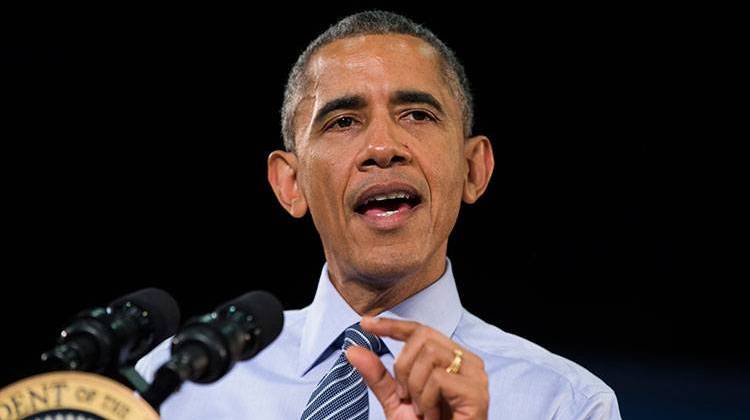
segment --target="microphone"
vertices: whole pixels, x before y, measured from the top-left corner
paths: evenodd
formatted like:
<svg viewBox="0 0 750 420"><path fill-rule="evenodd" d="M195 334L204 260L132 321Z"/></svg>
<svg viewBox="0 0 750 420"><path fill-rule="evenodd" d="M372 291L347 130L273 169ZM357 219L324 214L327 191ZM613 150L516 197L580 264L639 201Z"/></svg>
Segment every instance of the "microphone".
<svg viewBox="0 0 750 420"><path fill-rule="evenodd" d="M152 385L142 397L157 410L165 399L178 390L182 383L187 380L198 383L212 383L224 376L240 360L248 360L269 345L281 332L283 325L283 308L280 302L270 293L263 291L248 292L236 299L222 305L213 312L193 319L183 326L173 339L171 349L171 358L156 371Z"/></svg>
<svg viewBox="0 0 750 420"><path fill-rule="evenodd" d="M41 355L42 362L51 370L77 370L93 372L113 372L119 367L134 363L158 344L174 334L179 326L180 312L178 305L174 298L165 291L155 288L146 288L116 299L105 307L99 307L81 312L61 331L57 346Z"/></svg>

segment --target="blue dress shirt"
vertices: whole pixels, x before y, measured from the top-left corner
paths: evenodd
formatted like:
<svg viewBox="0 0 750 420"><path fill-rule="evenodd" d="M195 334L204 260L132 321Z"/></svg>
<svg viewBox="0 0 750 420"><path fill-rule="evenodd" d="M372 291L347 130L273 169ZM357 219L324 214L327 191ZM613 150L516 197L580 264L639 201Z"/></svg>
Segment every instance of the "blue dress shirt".
<svg viewBox="0 0 750 420"><path fill-rule="evenodd" d="M488 324L466 311L461 305L449 260L444 275L430 286L379 316L416 321L433 328L483 359L489 379L489 419L535 420L554 419L621 419L615 393L603 382L585 369L526 340ZM283 331L275 341L251 360L239 363L221 380L209 385L186 383L161 406L162 419L299 419L312 391L341 353L336 343L344 330L361 319L339 294L330 282L327 265L323 268L315 297L311 305L303 309L286 311ZM169 339L138 362L136 369L150 382L156 369L169 358ZM389 352L380 357L392 375L395 356L399 354L404 343L384 337ZM370 419L384 419L382 408L374 395L369 391Z"/></svg>

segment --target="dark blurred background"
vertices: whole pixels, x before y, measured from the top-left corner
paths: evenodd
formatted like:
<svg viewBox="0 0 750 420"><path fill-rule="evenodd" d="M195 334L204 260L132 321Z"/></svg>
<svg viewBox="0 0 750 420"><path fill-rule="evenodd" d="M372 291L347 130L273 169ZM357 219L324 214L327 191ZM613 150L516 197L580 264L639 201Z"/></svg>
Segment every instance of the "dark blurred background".
<svg viewBox="0 0 750 420"><path fill-rule="evenodd" d="M738 275L727 268L733 244L723 229L728 217L713 198L720 193L710 179L712 142L704 112L712 49L705 41L710 18L690 10L614 7L604 8L482 7L415 4L390 8L428 26L454 50L465 65L476 100L476 132L488 135L493 143L497 167L488 193L478 204L463 208L449 250L465 308L505 330L529 339L590 369L616 390L624 419L741 418L750 387L746 347L742 346L746 306ZM4 33L0 55L3 71L3 286L0 296L1 341L0 386L39 372L38 355L53 344L58 330L77 312L146 286L164 287L178 299L185 317L202 313L246 291L265 288L277 295L287 309L304 307L311 301L324 258L311 219L293 220L280 208L266 182L266 156L281 145L279 111L287 73L306 44L335 21L363 7L318 5L302 11L299 7L215 9L98 9L2 13Z"/></svg>

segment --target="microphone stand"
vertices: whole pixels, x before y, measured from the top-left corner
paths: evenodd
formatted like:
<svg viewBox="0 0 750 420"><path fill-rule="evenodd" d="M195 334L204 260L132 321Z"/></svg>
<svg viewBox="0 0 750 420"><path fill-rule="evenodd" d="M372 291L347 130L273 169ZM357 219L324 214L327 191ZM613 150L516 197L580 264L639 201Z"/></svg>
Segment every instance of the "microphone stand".
<svg viewBox="0 0 750 420"><path fill-rule="evenodd" d="M141 394L144 400L148 402L159 413L161 404L171 395L179 390L183 382L191 378L199 372L203 372L209 364L209 359L202 347L196 344L190 344L180 349L180 351L172 355L169 361L159 368L154 375L154 379L151 385L146 391Z"/></svg>

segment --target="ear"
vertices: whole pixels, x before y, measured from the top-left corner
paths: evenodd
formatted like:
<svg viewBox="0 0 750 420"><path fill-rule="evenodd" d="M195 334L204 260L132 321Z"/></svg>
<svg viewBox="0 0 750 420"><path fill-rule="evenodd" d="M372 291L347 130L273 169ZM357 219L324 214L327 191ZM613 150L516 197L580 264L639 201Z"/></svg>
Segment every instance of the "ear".
<svg viewBox="0 0 750 420"><path fill-rule="evenodd" d="M467 140L464 151L467 167L464 182L463 197L463 201L469 204L476 202L480 196L484 193L489 183L494 167L494 157L490 141L486 136L475 136Z"/></svg>
<svg viewBox="0 0 750 420"><path fill-rule="evenodd" d="M308 209L306 200L299 187L298 178L298 160L294 153L277 150L271 153L268 158L268 180L280 204L295 218L300 218L305 215Z"/></svg>

